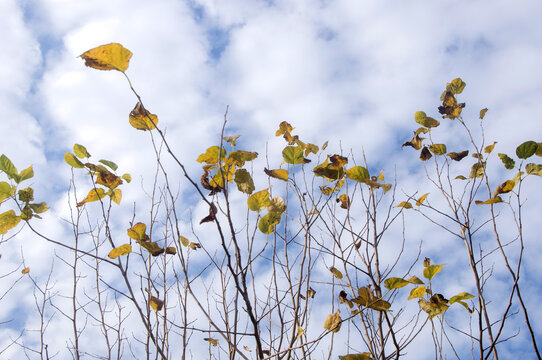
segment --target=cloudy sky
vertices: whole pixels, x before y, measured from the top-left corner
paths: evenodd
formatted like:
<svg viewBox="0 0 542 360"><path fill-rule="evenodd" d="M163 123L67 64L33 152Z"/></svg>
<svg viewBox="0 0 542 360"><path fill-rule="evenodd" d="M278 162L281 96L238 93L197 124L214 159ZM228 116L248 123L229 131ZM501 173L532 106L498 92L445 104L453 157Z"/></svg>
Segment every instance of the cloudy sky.
<svg viewBox="0 0 542 360"><path fill-rule="evenodd" d="M459 100L467 102L463 117L473 125L475 136L480 136L478 114L481 108L489 108L484 124L486 145L498 141L496 151L513 155L517 145L526 140L542 141L540 117L542 110L542 3L536 0L490 1L243 0L233 1L207 0L94 0L4 0L0 2L0 22L3 50L0 54L0 104L4 115L0 123L0 153L7 154L19 169L34 164L36 197L48 203L52 213L40 227L51 234L70 236L59 222L70 213L65 201L71 174L62 157L76 143L84 144L92 155L117 162L122 172L130 172L138 185L124 196L128 205L144 198L137 186L151 186L154 169L148 136L131 128L127 118L136 101L122 73L91 70L77 56L96 46L118 41L134 53L127 73L150 112L157 114L174 150L188 166L188 172L198 179L201 174L195 158L209 146L217 144L227 106L227 135L241 134L240 148L265 154L267 145L270 163L280 164L282 142L273 136L281 120L290 122L302 139L319 145L329 140L329 152L352 153L360 164L363 150L372 172L384 169L392 177L397 172L398 194L414 192L425 172L412 148L400 148L417 127L413 115L419 109L431 116L438 117L439 98L447 82L459 76L468 84ZM2 248L2 261L18 266L22 252L34 275L49 271L53 248L23 233L24 241ZM532 305L542 302L542 291L534 276L542 267L536 258L542 247L531 239L525 261L525 287ZM542 197L535 193L539 179L529 179L524 191L533 190L526 205L526 231L536 238L536 204ZM439 140L448 143L465 143L464 134L452 121L443 120ZM6 309L17 309L13 297L2 299ZM421 230L411 233L413 244L425 237ZM23 347L13 345L9 350L14 357L22 354ZM17 331L0 326L0 332L17 337ZM542 334L542 322L535 317L537 331ZM132 210L129 205L120 213L129 216ZM427 243L427 254L432 250L439 247ZM506 174L495 165L494 174ZM34 311L33 298L25 302ZM179 182L182 191L188 184Z"/></svg>

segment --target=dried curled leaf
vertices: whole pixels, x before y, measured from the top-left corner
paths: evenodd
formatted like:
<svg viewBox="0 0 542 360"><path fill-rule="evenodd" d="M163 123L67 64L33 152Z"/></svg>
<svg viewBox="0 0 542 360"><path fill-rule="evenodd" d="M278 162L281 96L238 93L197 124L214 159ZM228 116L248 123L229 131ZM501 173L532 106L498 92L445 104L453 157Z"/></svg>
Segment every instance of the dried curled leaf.
<svg viewBox="0 0 542 360"><path fill-rule="evenodd" d="M149 302L152 309L156 311L160 311L163 308L164 302L158 298L154 296L150 296L150 298Z"/></svg>
<svg viewBox="0 0 542 360"><path fill-rule="evenodd" d="M139 101L129 115L129 121L131 126L139 130L150 130L155 129L156 125L158 122L158 118L156 115L152 114L147 110L143 106Z"/></svg>

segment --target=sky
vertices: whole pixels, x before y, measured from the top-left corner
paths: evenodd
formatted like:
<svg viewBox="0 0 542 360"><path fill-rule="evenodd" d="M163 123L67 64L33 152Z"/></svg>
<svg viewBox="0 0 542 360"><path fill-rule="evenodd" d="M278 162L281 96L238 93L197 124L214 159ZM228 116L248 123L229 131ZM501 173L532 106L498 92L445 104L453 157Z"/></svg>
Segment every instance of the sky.
<svg viewBox="0 0 542 360"><path fill-rule="evenodd" d="M280 121L290 122L303 141L319 144L329 141L328 153L354 154L352 160L362 164L364 154L372 174L384 170L389 179L396 177L398 201L426 186L425 171L413 149L401 146L417 127L413 115L419 109L438 119L439 98L447 83L459 76L468 84L459 99L467 104L462 114L478 140L481 136L478 115L482 108L489 108L483 123L485 144L497 143L495 151L513 155L517 146L527 140L541 141L542 88L542 3L536 0L502 1L407 1L247 0L229 1L207 0L93 0L4 0L0 2L0 18L3 50L0 54L0 103L4 116L0 123L0 153L7 155L20 171L32 163L35 175L31 182L37 198L48 203L50 210L42 221L34 221L39 230L57 239L70 239L68 195L71 173L63 158L75 143L82 144L98 159L115 160L121 173L129 172L134 180L125 192L114 223L122 232L135 211L149 211L147 194L153 183L155 161L147 134L130 128L127 116L137 102L121 72L90 70L78 56L92 48L115 41L134 53L127 74L149 110L157 116L175 153L180 155L190 175L199 180L201 169L194 159L210 145L217 145L227 108L226 136L240 134L238 148L258 152L261 160L253 165L256 172L268 163L280 165L283 142L274 135ZM19 269L23 256L37 282L43 285L54 262L51 282L59 295L70 291L59 272L67 254L25 230L0 246L2 269ZM539 242L539 178L530 177L524 184L524 221L527 249L522 270L523 287L533 312L534 326L542 334L542 312L534 308L542 299L542 290L536 277L542 269L537 257L542 248ZM0 317L1 351L15 338L35 349L35 333L22 330L35 327L34 285L27 276L0 302L8 314L19 313L28 315ZM464 281L460 249L443 252L453 241L418 217L407 215L409 254L415 254L422 239L422 254L448 266L450 272ZM190 188L166 155L163 162L171 168L171 180L186 204L183 215L205 216L207 209L190 194ZM51 346L61 359L72 358L66 347L70 333L58 312L48 331ZM465 135L456 122L442 118L437 140L450 145L465 145ZM36 357L34 352L15 344L6 349L7 358ZM489 172L497 179L514 176L503 169L495 155ZM432 342L428 349L410 353L406 358L433 358ZM515 343L504 350L516 353L527 337L523 328ZM84 177L75 174L81 185L76 191L81 198L86 191ZM494 270L499 284L505 284L506 273ZM19 276L12 275L1 285L4 290ZM503 213L505 235L511 222ZM257 176L262 186L268 181L264 175ZM181 224L188 232L189 222ZM233 197L242 203L243 196Z"/></svg>

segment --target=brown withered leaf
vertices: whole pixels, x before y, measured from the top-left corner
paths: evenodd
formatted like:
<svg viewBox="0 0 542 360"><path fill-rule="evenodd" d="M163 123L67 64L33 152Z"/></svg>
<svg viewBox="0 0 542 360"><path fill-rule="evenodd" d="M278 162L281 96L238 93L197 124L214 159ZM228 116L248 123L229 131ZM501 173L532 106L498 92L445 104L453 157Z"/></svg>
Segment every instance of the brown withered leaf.
<svg viewBox="0 0 542 360"><path fill-rule="evenodd" d="M209 211L209 215L204 218L200 221L200 224L207 222L211 222L215 220L215 214L217 213L217 209L213 202L211 205Z"/></svg>
<svg viewBox="0 0 542 360"><path fill-rule="evenodd" d="M204 170L204 174L200 177L200 182L203 188L210 191L209 197L210 196L214 195L217 193L222 191L221 187L211 185L208 177L209 173L207 170Z"/></svg>
<svg viewBox="0 0 542 360"><path fill-rule="evenodd" d="M403 144L402 143L402 147L406 146L410 146L417 150L421 149L422 140L425 138L420 137L419 134L415 134L413 138L409 141L408 141Z"/></svg>
<svg viewBox="0 0 542 360"><path fill-rule="evenodd" d="M276 136L278 136L282 135L286 132L290 132L294 129L288 122L284 121L279 124L279 128L276 132Z"/></svg>
<svg viewBox="0 0 542 360"><path fill-rule="evenodd" d="M335 154L336 155L332 155L329 159L331 163L328 167L330 169L337 170L341 168L348 163L348 159L345 157Z"/></svg>
<svg viewBox="0 0 542 360"><path fill-rule="evenodd" d="M96 183L99 184L103 185L109 188L109 189L113 189L122 184L123 182L121 178L117 176L110 172L108 172L100 171L96 179Z"/></svg>
<svg viewBox="0 0 542 360"><path fill-rule="evenodd" d="M460 161L469 154L469 150L465 150L458 153L455 152L451 152L447 154L451 159L456 161Z"/></svg>
<svg viewBox="0 0 542 360"><path fill-rule="evenodd" d="M420 159L423 161L425 161L431 158L432 156L432 155L426 146L424 146L421 151L420 155Z"/></svg>

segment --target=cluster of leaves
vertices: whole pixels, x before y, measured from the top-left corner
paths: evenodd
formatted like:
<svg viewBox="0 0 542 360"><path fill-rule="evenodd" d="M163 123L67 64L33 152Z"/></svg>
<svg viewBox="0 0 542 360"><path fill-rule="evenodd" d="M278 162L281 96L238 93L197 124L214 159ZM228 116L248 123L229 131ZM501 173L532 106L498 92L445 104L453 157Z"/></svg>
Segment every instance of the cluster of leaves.
<svg viewBox="0 0 542 360"><path fill-rule="evenodd" d="M442 294L433 292L431 282L434 276L442 270L444 264L436 265L432 265L429 258L425 258L423 265L424 265L423 276L427 280L427 284L415 275L407 279L392 277L385 280L385 287L389 290L399 289L410 284L418 285L411 289L408 300L419 299L418 303L421 309L427 313L430 319L445 312L451 304L458 303L465 307L469 312L473 312L464 301L475 297L467 292L462 292L454 296L448 300Z"/></svg>
<svg viewBox="0 0 542 360"><path fill-rule="evenodd" d="M10 230L16 227L21 220L28 221L32 218L41 218L38 214L45 212L48 208L46 202L34 203L34 191L32 187L20 188L19 185L24 181L30 179L34 176L33 167L30 166L19 172L8 157L3 154L0 157L0 169L7 177L10 182L0 181L0 204L2 204L10 198L15 200L19 211L19 215L12 209L0 213L0 235L4 235Z"/></svg>

